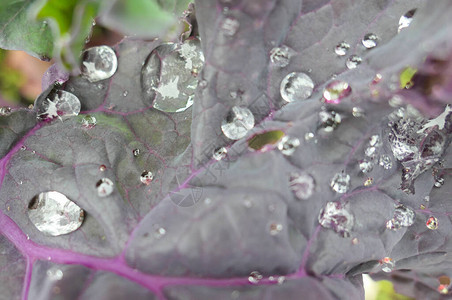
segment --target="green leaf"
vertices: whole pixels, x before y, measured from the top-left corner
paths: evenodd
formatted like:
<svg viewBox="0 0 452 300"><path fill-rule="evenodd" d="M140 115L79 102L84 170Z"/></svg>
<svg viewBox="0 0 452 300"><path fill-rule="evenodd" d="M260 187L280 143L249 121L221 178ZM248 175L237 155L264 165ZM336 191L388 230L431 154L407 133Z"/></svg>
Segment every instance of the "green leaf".
<svg viewBox="0 0 452 300"><path fill-rule="evenodd" d="M170 28L176 24L181 13L187 8L188 4L193 1L187 0L170 0L166 1L150 0L115 0L113 1L103 1L100 16L100 21L103 25L112 29L117 30L127 35L132 35L144 38L151 38L159 36L167 32Z"/></svg>
<svg viewBox="0 0 452 300"><path fill-rule="evenodd" d="M53 40L51 31L44 21L39 22L30 19L28 15L28 8L35 2L31 0L2 0L0 7L0 47L9 50L22 50L42 60L48 60L51 58L53 51Z"/></svg>
<svg viewBox="0 0 452 300"><path fill-rule="evenodd" d="M93 21L98 12L99 4L99 0L67 0L63 1L57 0L43 0L35 3L30 9L32 14L35 18L48 21L52 29L55 39L55 44L54 57L68 69L78 70L80 62L80 54L93 25Z"/></svg>

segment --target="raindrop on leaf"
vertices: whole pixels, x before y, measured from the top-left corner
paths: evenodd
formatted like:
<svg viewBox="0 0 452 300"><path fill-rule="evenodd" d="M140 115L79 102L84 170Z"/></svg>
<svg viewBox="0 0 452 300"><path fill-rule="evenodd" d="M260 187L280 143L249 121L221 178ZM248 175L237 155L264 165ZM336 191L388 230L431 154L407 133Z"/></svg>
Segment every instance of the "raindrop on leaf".
<svg viewBox="0 0 452 300"><path fill-rule="evenodd" d="M221 127L222 131L226 137L232 140L237 140L245 136L249 130L251 130L254 126L254 116L248 108L244 107L234 106L229 112L223 121Z"/></svg>
<svg viewBox="0 0 452 300"><path fill-rule="evenodd" d="M91 82L95 82L107 79L113 76L117 69L118 64L116 55L112 48L105 46L99 46L90 48L84 51L82 55L82 64L81 66L82 76L89 80Z"/></svg>
<svg viewBox="0 0 452 300"><path fill-rule="evenodd" d="M310 97L314 88L314 83L310 77L307 74L299 72L293 72L283 77L285 78L281 81L280 88L281 97L282 97L284 101L289 102L304 100Z"/></svg>
<svg viewBox="0 0 452 300"><path fill-rule="evenodd" d="M96 184L96 186L99 198L100 197L104 197L108 196L112 193L114 189L114 185L112 181L108 178L101 178Z"/></svg>

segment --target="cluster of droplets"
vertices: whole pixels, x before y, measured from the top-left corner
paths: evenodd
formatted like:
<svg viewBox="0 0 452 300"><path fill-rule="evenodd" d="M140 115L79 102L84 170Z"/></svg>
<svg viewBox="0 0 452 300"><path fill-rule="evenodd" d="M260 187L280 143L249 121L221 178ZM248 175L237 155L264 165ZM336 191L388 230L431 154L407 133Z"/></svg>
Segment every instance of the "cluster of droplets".
<svg viewBox="0 0 452 300"><path fill-rule="evenodd" d="M365 147L364 152L365 158L359 161L359 168L361 172L365 174L370 173L373 169L375 165L380 165L383 169L387 170L391 169L393 165L391 157L385 153L379 154L381 152L382 142L380 135L372 135L370 138L366 148Z"/></svg>
<svg viewBox="0 0 452 300"><path fill-rule="evenodd" d="M397 230L403 227L408 227L414 224L415 218L415 212L410 208L402 204L395 206L395 212L394 210L393 218L387 221L386 224L386 228L389 229L393 230Z"/></svg>

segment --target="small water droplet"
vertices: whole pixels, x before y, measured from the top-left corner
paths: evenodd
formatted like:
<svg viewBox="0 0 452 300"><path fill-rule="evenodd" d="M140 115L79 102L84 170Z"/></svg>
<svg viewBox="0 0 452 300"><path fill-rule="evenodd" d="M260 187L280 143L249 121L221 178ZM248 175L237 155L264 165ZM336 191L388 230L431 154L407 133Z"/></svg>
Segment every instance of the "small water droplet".
<svg viewBox="0 0 452 300"><path fill-rule="evenodd" d="M430 200L430 196L425 196L424 199L424 201L429 202Z"/></svg>
<svg viewBox="0 0 452 300"><path fill-rule="evenodd" d="M229 112L223 121L221 127L222 131L226 137L232 140L237 140L245 136L249 130L251 130L254 126L254 116L248 108L244 107L234 106Z"/></svg>
<svg viewBox="0 0 452 300"><path fill-rule="evenodd" d="M353 107L352 110L352 115L355 117L363 117L365 113L365 112L362 108L358 107Z"/></svg>
<svg viewBox="0 0 452 300"><path fill-rule="evenodd" d="M150 171L146 171L146 170L142 172L140 176L140 180L143 184L148 185L151 183L154 177L153 173Z"/></svg>
<svg viewBox="0 0 452 300"><path fill-rule="evenodd" d="M341 122L342 119L340 114L333 111L331 111L323 110L319 112L319 123L318 128L322 130L323 132L328 133L332 132L333 131L338 127Z"/></svg>
<svg viewBox="0 0 452 300"><path fill-rule="evenodd" d="M208 205L213 202L212 201L210 198L205 198L204 200L204 204Z"/></svg>
<svg viewBox="0 0 452 300"><path fill-rule="evenodd" d="M270 225L270 234L274 236L275 235L279 234L283 229L283 225L278 223L273 223L271 224Z"/></svg>
<svg viewBox="0 0 452 300"><path fill-rule="evenodd" d="M97 121L95 117L90 115L86 115L82 118L81 122L83 127L89 129L94 128L97 123Z"/></svg>
<svg viewBox="0 0 452 300"><path fill-rule="evenodd" d="M259 283L260 279L261 281L263 277L258 271L253 271L253 273L252 271L248 277L248 279L249 283L254 284L255 284Z"/></svg>
<svg viewBox="0 0 452 300"><path fill-rule="evenodd" d="M438 221L436 217L432 216L431 216L427 219L426 224L427 228L431 230L435 230L438 229Z"/></svg>
<svg viewBox="0 0 452 300"><path fill-rule="evenodd" d="M46 274L49 279L53 281L57 281L62 279L63 277L63 272L59 269L52 268L52 269L47 270Z"/></svg>
<svg viewBox="0 0 452 300"><path fill-rule="evenodd" d="M79 99L73 94L63 90L51 91L47 96L43 97L38 97L36 104L38 108L37 111L37 118L43 121L49 121L56 118L60 119L64 117L76 116L80 113L81 105Z"/></svg>
<svg viewBox="0 0 452 300"><path fill-rule="evenodd" d="M365 150L365 155L370 158L373 158L375 156L376 148L377 147L367 147Z"/></svg>
<svg viewBox="0 0 452 300"><path fill-rule="evenodd" d="M404 14L404 15L400 17L399 22L398 29L398 33L400 32L404 29L408 27L409 27L416 12L416 9L412 9Z"/></svg>
<svg viewBox="0 0 452 300"><path fill-rule="evenodd" d="M236 19L232 17L228 17L224 19L221 25L221 29L224 35L230 37L234 36L238 30L240 25L239 21Z"/></svg>
<svg viewBox="0 0 452 300"><path fill-rule="evenodd" d="M84 219L84 212L80 207L70 200L63 194L55 191L54 191L47 191L39 194L32 198L28 207L28 215L31 221L38 230L46 234L53 236L57 236L70 233L78 229L81 225Z"/></svg>
<svg viewBox="0 0 452 300"><path fill-rule="evenodd" d="M330 104L336 104L340 103L342 99L348 96L351 92L351 88L347 82L339 80L334 80L327 84L323 92L323 101Z"/></svg>
<svg viewBox="0 0 452 300"><path fill-rule="evenodd" d="M365 186L367 187L370 186L373 184L373 178L369 177L365 180L364 185Z"/></svg>
<svg viewBox="0 0 452 300"><path fill-rule="evenodd" d="M374 135L370 137L369 144L371 146L376 146L376 147L381 145L381 140L379 135Z"/></svg>
<svg viewBox="0 0 452 300"><path fill-rule="evenodd" d="M140 154L140 149L137 148L133 150L132 153L134 157L138 157Z"/></svg>
<svg viewBox="0 0 452 300"><path fill-rule="evenodd" d="M443 186L445 182L445 181L444 177L440 176L435 176L435 180L434 185L436 188L439 188Z"/></svg>
<svg viewBox="0 0 452 300"><path fill-rule="evenodd" d="M123 93L123 97L127 97L128 93L128 92L126 89Z"/></svg>
<svg viewBox="0 0 452 300"><path fill-rule="evenodd" d="M117 58L115 53L113 49L107 46L99 46L90 48L84 51L82 55L82 63L81 68L82 76L91 82L96 82L102 80L107 79L113 76L117 69Z"/></svg>
<svg viewBox="0 0 452 300"><path fill-rule="evenodd" d="M216 149L215 148L213 155L213 159L219 161L225 158L227 154L227 149L225 147L221 147Z"/></svg>
<svg viewBox="0 0 452 300"><path fill-rule="evenodd" d="M346 67L349 69L353 69L357 68L358 65L361 64L362 60L362 58L356 55L352 55L347 59L346 63Z"/></svg>
<svg viewBox="0 0 452 300"><path fill-rule="evenodd" d="M352 239L352 243L353 245L357 245L359 242L358 237L357 239L356 237Z"/></svg>
<svg viewBox="0 0 452 300"><path fill-rule="evenodd" d="M103 172L104 171L106 170L106 166L104 165L100 165L99 167L99 171Z"/></svg>
<svg viewBox="0 0 452 300"><path fill-rule="evenodd" d="M386 226L387 229L396 230L400 229L402 227L408 227L414 224L415 218L415 212L410 208L406 207L406 206L401 204L396 206L395 209L393 217L391 220L387 221Z"/></svg>
<svg viewBox="0 0 452 300"><path fill-rule="evenodd" d="M298 199L305 200L309 199L311 197L315 190L315 182L313 177L309 174L305 172L300 172L302 173L292 173L290 176L289 185L291 190L295 195Z"/></svg>
<svg viewBox="0 0 452 300"><path fill-rule="evenodd" d="M293 72L283 77L285 78L281 81L280 88L280 94L284 101L289 102L304 100L310 97L314 88L314 83L310 77L307 74L299 72Z"/></svg>
<svg viewBox="0 0 452 300"><path fill-rule="evenodd" d="M342 56L346 55L350 47L350 46L347 42L343 41L336 45L335 50L336 55L341 56Z"/></svg>
<svg viewBox="0 0 452 300"><path fill-rule="evenodd" d="M113 193L114 187L114 183L108 178L101 178L96 184L96 186L99 198L100 197L104 197L108 196Z"/></svg>
<svg viewBox="0 0 452 300"><path fill-rule="evenodd" d="M166 229L162 227L160 227L156 229L154 234L155 238L159 239L159 238L163 237L166 233Z"/></svg>
<svg viewBox="0 0 452 300"><path fill-rule="evenodd" d="M247 200L244 201L244 206L247 208L251 208L253 205L252 201L251 201L247 199Z"/></svg>
<svg viewBox="0 0 452 300"><path fill-rule="evenodd" d="M368 33L363 37L362 42L363 46L368 49L371 49L377 46L378 41L378 37L376 34L372 33Z"/></svg>
<svg viewBox="0 0 452 300"><path fill-rule="evenodd" d="M338 193L343 194L347 192L349 190L350 186L350 179L351 181L350 175L347 174L343 172L340 173L336 173L331 180L330 185L330 186L334 192Z"/></svg>
<svg viewBox="0 0 452 300"><path fill-rule="evenodd" d="M285 67L289 64L290 60L291 57L294 52L293 50L288 47L284 45L281 45L283 46L273 48L270 52L270 60L272 63L274 65L281 68Z"/></svg>
<svg viewBox="0 0 452 300"><path fill-rule="evenodd" d="M10 115L12 111L11 107L7 106L3 106L5 107L0 107L0 116L6 116Z"/></svg>
<svg viewBox="0 0 452 300"><path fill-rule="evenodd" d="M359 162L359 168L362 173L368 173L372 171L374 163L370 160L364 159Z"/></svg>
<svg viewBox="0 0 452 300"><path fill-rule="evenodd" d="M384 257L384 258L380 260L381 270L384 272L388 273L392 272L395 266L395 264L393 260L389 257Z"/></svg>
<svg viewBox="0 0 452 300"><path fill-rule="evenodd" d="M198 86L202 89L206 88L208 84L207 80L201 80L198 82Z"/></svg>
<svg viewBox="0 0 452 300"><path fill-rule="evenodd" d="M327 202L324 208L322 208L318 217L318 221L322 227L332 229L343 237L347 237L350 236L350 232L354 224L354 217L348 209L348 205L340 202Z"/></svg>
<svg viewBox="0 0 452 300"><path fill-rule="evenodd" d="M306 141L308 141L314 138L315 137L314 133L310 132L309 132L307 133L306 133L304 137Z"/></svg>
<svg viewBox="0 0 452 300"><path fill-rule="evenodd" d="M300 142L298 138L288 136L284 136L280 141L277 146L283 155L289 156L293 154L298 146L300 145Z"/></svg>
<svg viewBox="0 0 452 300"><path fill-rule="evenodd" d="M24 145L22 145L20 148L21 151L24 151L28 148Z"/></svg>
<svg viewBox="0 0 452 300"><path fill-rule="evenodd" d="M379 165L385 169L387 170L391 169L393 165L392 160L390 156L385 154L382 154L380 157L379 161Z"/></svg>

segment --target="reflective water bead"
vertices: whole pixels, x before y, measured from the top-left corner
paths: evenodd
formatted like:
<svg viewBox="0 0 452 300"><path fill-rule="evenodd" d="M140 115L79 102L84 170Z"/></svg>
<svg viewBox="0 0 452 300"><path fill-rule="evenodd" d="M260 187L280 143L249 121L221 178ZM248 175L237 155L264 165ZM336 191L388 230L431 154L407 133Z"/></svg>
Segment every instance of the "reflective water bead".
<svg viewBox="0 0 452 300"><path fill-rule="evenodd" d="M338 127L341 122L342 119L340 115L334 111L329 111L323 110L319 112L319 129L321 129L325 132L328 133L333 131Z"/></svg>
<svg viewBox="0 0 452 300"><path fill-rule="evenodd" d="M39 97L36 101L37 109L37 116L39 120L45 121L49 121L56 118L60 118L74 116L78 115L80 111L81 107L80 101L76 96L69 92L60 90L50 92L47 96L43 97Z"/></svg>
<svg viewBox="0 0 452 300"><path fill-rule="evenodd" d="M293 154L298 146L300 145L300 142L298 138L288 136L284 136L280 141L277 146L283 155L289 156Z"/></svg>
<svg viewBox="0 0 452 300"><path fill-rule="evenodd" d="M292 173L290 176L289 185L291 190L295 195L298 199L305 200L309 199L311 197L315 190L315 182L313 177L309 174L305 172L299 172L301 173L295 172L297 173Z"/></svg>
<svg viewBox="0 0 452 300"><path fill-rule="evenodd" d="M379 161L379 165L385 169L387 170L391 169L393 165L392 160L390 156L385 154L382 154L380 157Z"/></svg>
<svg viewBox="0 0 452 300"><path fill-rule="evenodd" d="M427 219L426 224L427 228L431 230L435 230L438 229L438 221L436 217L432 216L431 216Z"/></svg>
<svg viewBox="0 0 452 300"><path fill-rule="evenodd" d="M342 99L348 96L351 92L351 88L347 82L339 80L334 80L327 84L323 92L323 101L327 103L333 104L337 104L341 102Z"/></svg>
<svg viewBox="0 0 452 300"><path fill-rule="evenodd" d="M347 174L343 172L339 173L336 173L333 177L330 182L330 186L334 192L338 193L343 194L347 192L349 190L350 186L350 179L351 181L350 175Z"/></svg>
<svg viewBox="0 0 452 300"><path fill-rule="evenodd" d="M310 97L314 88L314 83L310 77L307 74L299 72L292 72L285 76L280 85L280 94L284 101L289 102L304 100Z"/></svg>
<svg viewBox="0 0 452 300"><path fill-rule="evenodd" d="M304 137L306 141L308 141L314 138L315 137L314 133L310 132L307 133L306 132Z"/></svg>
<svg viewBox="0 0 452 300"><path fill-rule="evenodd" d="M374 163L370 160L368 160L364 159L359 162L359 168L362 173L368 173L372 171Z"/></svg>
<svg viewBox="0 0 452 300"><path fill-rule="evenodd" d="M59 269L52 268L52 269L47 270L46 273L47 276L50 280L55 281L61 280L63 277L63 272Z"/></svg>
<svg viewBox="0 0 452 300"><path fill-rule="evenodd" d="M408 27L411 23L414 15L415 15L416 11L416 9L412 9L400 17L398 27L398 33L402 31L404 29Z"/></svg>
<svg viewBox="0 0 452 300"><path fill-rule="evenodd" d="M148 185L151 183L154 177L153 173L150 171L146 171L146 170L142 172L140 176L140 180L143 184Z"/></svg>
<svg viewBox="0 0 452 300"><path fill-rule="evenodd" d="M395 264L393 260L389 257L384 257L384 258L380 260L381 270L384 272L388 273L392 272L395 266Z"/></svg>
<svg viewBox="0 0 452 300"><path fill-rule="evenodd" d="M369 177L365 180L364 185L365 186L367 187L370 186L373 184L373 178Z"/></svg>
<svg viewBox="0 0 452 300"><path fill-rule="evenodd" d="M224 19L221 25L221 29L224 35L231 37L235 35L239 28L240 24L238 20L232 17L228 17Z"/></svg>
<svg viewBox="0 0 452 300"><path fill-rule="evenodd" d="M365 35L362 40L362 43L365 48L369 49L373 48L377 46L378 38L379 37L375 34L373 33L369 33Z"/></svg>
<svg viewBox="0 0 452 300"><path fill-rule="evenodd" d="M137 148L133 150L132 153L134 157L138 157L140 154L140 149Z"/></svg>
<svg viewBox="0 0 452 300"><path fill-rule="evenodd" d="M47 191L39 194L32 198L28 207L28 216L35 227L40 231L48 235L57 236L73 232L79 228L83 222L84 218L84 212L80 207L70 200L62 193L54 191Z"/></svg>
<svg viewBox="0 0 452 300"><path fill-rule="evenodd" d="M106 166L104 165L100 165L99 167L99 171L104 172L106 170Z"/></svg>
<svg viewBox="0 0 452 300"><path fill-rule="evenodd" d="M10 115L12 111L11 107L7 106L3 106L5 107L0 107L0 116L6 116Z"/></svg>
<svg viewBox="0 0 452 300"><path fill-rule="evenodd" d="M359 239L355 237L355 238L352 239L352 243L353 245L357 245L359 243Z"/></svg>
<svg viewBox="0 0 452 300"><path fill-rule="evenodd" d="M363 117L365 112L364 111L362 108L358 107L353 107L352 110L352 115L355 117Z"/></svg>
<svg viewBox="0 0 452 300"><path fill-rule="evenodd" d="M28 148L24 145L22 145L20 148L21 151L24 151Z"/></svg>
<svg viewBox="0 0 452 300"><path fill-rule="evenodd" d="M353 69L357 68L358 65L361 64L362 60L362 58L356 55L353 55L349 57L346 62L346 67L349 69Z"/></svg>
<svg viewBox="0 0 452 300"><path fill-rule="evenodd" d="M439 188L444 185L445 181L444 177L440 176L435 176L435 180L434 185L436 188Z"/></svg>
<svg viewBox="0 0 452 300"><path fill-rule="evenodd" d="M414 224L415 218L415 212L410 208L406 207L406 206L401 204L401 205L396 205L393 217L391 220L387 221L386 226L387 229L396 230L401 228L402 227L408 227Z"/></svg>
<svg viewBox="0 0 452 300"><path fill-rule="evenodd" d="M156 229L154 233L154 237L158 239L162 237L166 234L166 229L162 227L160 227Z"/></svg>
<svg viewBox="0 0 452 300"><path fill-rule="evenodd" d="M291 56L294 51L288 47L284 45L281 45L283 46L273 48L270 52L270 60L272 64L281 68L286 67L289 63Z"/></svg>
<svg viewBox="0 0 452 300"><path fill-rule="evenodd" d="M254 116L248 108L244 107L234 106L229 112L223 121L221 127L222 131L226 137L232 140L237 140L245 136L249 130L251 130L254 126Z"/></svg>
<svg viewBox="0 0 452 300"><path fill-rule="evenodd" d="M94 128L97 123L97 121L95 117L90 115L85 115L82 119L81 124L82 122L82 126L88 129Z"/></svg>
<svg viewBox="0 0 452 300"><path fill-rule="evenodd" d="M248 281L252 284L257 284L261 279L262 281L263 276L257 271L253 271L253 273L252 271L248 277Z"/></svg>
<svg viewBox="0 0 452 300"><path fill-rule="evenodd" d="M227 149L225 147L221 147L216 149L215 148L213 155L213 159L219 161L226 157L227 153Z"/></svg>
<svg viewBox="0 0 452 300"><path fill-rule="evenodd" d="M365 149L365 155L368 157L373 158L375 156L376 148L377 147L369 147Z"/></svg>
<svg viewBox="0 0 452 300"><path fill-rule="evenodd" d="M347 42L343 41L336 45L335 50L336 55L341 56L342 56L346 55L350 47L350 46Z"/></svg>
<svg viewBox="0 0 452 300"><path fill-rule="evenodd" d="M114 183L108 178L101 178L96 184L96 186L99 198L100 197L104 197L108 196L113 193L114 187Z"/></svg>
<svg viewBox="0 0 452 300"><path fill-rule="evenodd" d="M127 97L128 93L128 92L126 89L123 93L123 97Z"/></svg>
<svg viewBox="0 0 452 300"><path fill-rule="evenodd" d="M273 223L269 225L271 226L270 227L269 230L271 231L269 231L271 235L276 235L280 233L283 229L283 225L278 223Z"/></svg>
<svg viewBox="0 0 452 300"><path fill-rule="evenodd" d="M115 53L111 47L105 46L99 46L90 48L84 51L82 55L82 60L81 71L83 76L91 82L95 82L107 79L114 75L117 69L117 58Z"/></svg>
<svg viewBox="0 0 452 300"><path fill-rule="evenodd" d="M380 136L378 135L374 135L370 137L369 144L371 146L380 146L381 144Z"/></svg>
<svg viewBox="0 0 452 300"><path fill-rule="evenodd" d="M350 236L350 232L354 224L354 217L348 209L348 204L342 204L339 202L328 202L325 206L320 212L318 219L321 226L325 228L332 229L337 233L344 237Z"/></svg>

